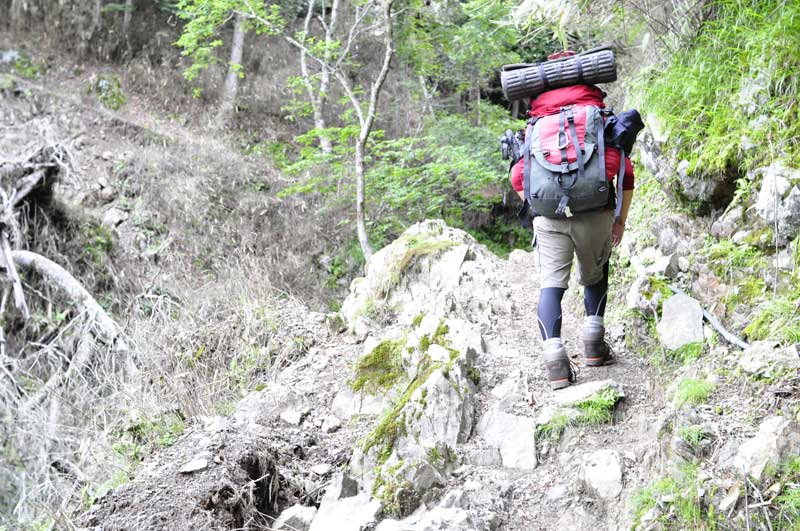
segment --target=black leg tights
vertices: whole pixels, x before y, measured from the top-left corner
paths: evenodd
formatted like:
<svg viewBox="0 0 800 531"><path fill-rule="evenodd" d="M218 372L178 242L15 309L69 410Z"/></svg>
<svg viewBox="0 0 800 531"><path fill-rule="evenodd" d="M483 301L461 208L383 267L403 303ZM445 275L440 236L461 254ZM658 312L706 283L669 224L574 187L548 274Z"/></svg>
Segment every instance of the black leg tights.
<svg viewBox="0 0 800 531"><path fill-rule="evenodd" d="M600 281L593 285L584 287L584 303L587 316L604 316L606 306L609 274L609 261L607 261L603 269L604 276Z"/></svg>
<svg viewBox="0 0 800 531"><path fill-rule="evenodd" d="M552 338L561 336L561 329L562 317L561 302L566 289L562 288L544 288L540 290L539 301L537 311L539 328L543 339L547 340Z"/></svg>

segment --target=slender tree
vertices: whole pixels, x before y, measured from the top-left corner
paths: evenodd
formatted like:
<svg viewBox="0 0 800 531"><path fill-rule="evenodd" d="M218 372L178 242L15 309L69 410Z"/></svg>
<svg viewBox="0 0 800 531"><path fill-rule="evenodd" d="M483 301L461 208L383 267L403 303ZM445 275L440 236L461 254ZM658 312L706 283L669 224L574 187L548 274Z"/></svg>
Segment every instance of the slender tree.
<svg viewBox="0 0 800 531"><path fill-rule="evenodd" d="M303 38L298 39L284 34L285 39L318 64L323 71L328 70L340 84L353 109L358 121L359 133L355 140L354 169L356 185L356 224L358 240L364 257L368 260L373 252L366 229L365 185L367 145L378 113L379 98L390 69L395 50L393 8L396 0L370 0L354 5L354 15L345 40L341 43L330 42L330 46L323 47L324 53L319 53L309 47ZM361 34L365 31L367 21L371 20L377 13L380 19L378 28L383 31L383 51L381 67L378 75L365 92L366 100L362 99L360 87L354 87L350 70L354 48ZM262 18L252 0L241 0L247 9L244 13L247 17L263 25L267 25L271 22ZM335 46L336 52L332 52Z"/></svg>
<svg viewBox="0 0 800 531"><path fill-rule="evenodd" d="M230 120L235 104L238 92L239 82L241 76L242 66L241 67L246 29L245 28L246 19L240 13L235 16L234 31L230 59L228 65L228 72L226 77L222 99L217 119L218 126L224 126Z"/></svg>

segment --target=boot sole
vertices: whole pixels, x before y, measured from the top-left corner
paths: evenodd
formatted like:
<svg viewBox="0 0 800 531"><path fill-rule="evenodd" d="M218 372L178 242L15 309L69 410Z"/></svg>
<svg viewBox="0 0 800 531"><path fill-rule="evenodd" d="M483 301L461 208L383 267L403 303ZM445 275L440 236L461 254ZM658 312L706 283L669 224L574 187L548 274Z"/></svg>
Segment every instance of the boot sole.
<svg viewBox="0 0 800 531"><path fill-rule="evenodd" d="M567 387L571 385L571 382L567 379L562 379L564 380L559 380L551 381L549 382L552 389L555 390L561 389Z"/></svg>
<svg viewBox="0 0 800 531"><path fill-rule="evenodd" d="M604 357L597 358L584 358L584 365L594 367L614 364L616 360L612 357Z"/></svg>

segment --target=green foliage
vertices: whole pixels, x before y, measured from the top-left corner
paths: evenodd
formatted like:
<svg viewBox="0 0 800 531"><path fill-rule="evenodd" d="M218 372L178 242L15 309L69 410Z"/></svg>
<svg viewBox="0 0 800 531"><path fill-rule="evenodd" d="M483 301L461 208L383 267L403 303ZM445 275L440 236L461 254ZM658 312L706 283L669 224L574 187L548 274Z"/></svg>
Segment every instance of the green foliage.
<svg viewBox="0 0 800 531"><path fill-rule="evenodd" d="M714 383L706 380L701 380L690 378L684 378L678 382L674 400L676 407L680 407L686 404L696 405L705 403L710 395L716 387Z"/></svg>
<svg viewBox="0 0 800 531"><path fill-rule="evenodd" d="M89 87L89 92L94 92L97 96L98 100L106 107L113 110L118 110L127 102L127 98L122 90L120 78L113 74L100 74L97 78Z"/></svg>
<svg viewBox="0 0 800 531"><path fill-rule="evenodd" d="M591 397L575 405L574 410L567 409L556 412L548 422L537 426L536 431L537 437L547 439L558 440L568 426L587 425L597 425L611 422L613 418L613 411L621 396L613 387L606 387Z"/></svg>
<svg viewBox="0 0 800 531"><path fill-rule="evenodd" d="M113 250L113 236L108 230L101 225L93 223L86 223L81 227L81 231L84 238L83 257L95 264L102 264L105 258Z"/></svg>
<svg viewBox="0 0 800 531"><path fill-rule="evenodd" d="M364 391L370 394L375 394L380 391L388 389L395 385L404 374L402 359L402 350L405 345L405 340L384 340L369 353L361 358L358 362L355 369L356 375L351 387L355 391Z"/></svg>
<svg viewBox="0 0 800 531"><path fill-rule="evenodd" d="M709 265L714 273L719 277L725 279L729 278L733 271L745 269L754 270L762 268L766 265L766 261L762 253L755 246L744 244L736 244L727 238L711 245L708 251L708 255Z"/></svg>
<svg viewBox="0 0 800 531"><path fill-rule="evenodd" d="M224 44L221 36L224 28L234 17L237 12L246 14L248 21L245 29L254 31L258 34L275 34L281 31L285 24L279 5L270 3L241 0L179 0L175 6L179 17L186 21L180 37L174 44L183 50L183 54L192 60L191 66L184 71L184 77L191 82L205 69L212 64L220 62L215 50Z"/></svg>
<svg viewBox="0 0 800 531"><path fill-rule="evenodd" d="M700 449L703 442L705 440L710 436L709 432L703 426L697 425L692 425L690 426L686 426L679 428L678 435L691 447L696 451Z"/></svg>
<svg viewBox="0 0 800 531"><path fill-rule="evenodd" d="M765 302L759 306L755 317L744 330L745 335L751 340L774 339L793 343L800 342L800 312L798 312L798 301L800 301L800 289L795 287Z"/></svg>
<svg viewBox="0 0 800 531"><path fill-rule="evenodd" d="M642 517L651 509L659 505L665 504L669 505L669 510L664 510L658 520L667 530L680 530L689 529L701 531L713 531L720 528L723 522L722 515L715 513L713 506L706 506L702 500L703 481L699 476L699 471L696 465L686 464L675 475L662 478L657 480L636 492L633 497L633 530L642 529Z"/></svg>
<svg viewBox="0 0 800 531"><path fill-rule="evenodd" d="M483 86L501 64L519 62L522 58L517 49L523 34L509 21L514 4L498 0L470 0L447 4L445 9L432 10L428 4L420 0L412 0L409 4L409 13L399 22L398 55L401 60L412 66L415 72L437 85L442 85L457 92L470 88Z"/></svg>
<svg viewBox="0 0 800 531"><path fill-rule="evenodd" d="M136 10L136 6L134 4L128 5L124 3L111 2L106 4L101 8L101 12L105 14L108 13L108 14L129 12L133 12Z"/></svg>
<svg viewBox="0 0 800 531"><path fill-rule="evenodd" d="M43 74L44 70L42 66L36 63L26 56L22 55L13 64L14 69L18 75L28 79L33 79Z"/></svg>
<svg viewBox="0 0 800 531"><path fill-rule="evenodd" d="M699 342L691 343L682 346L677 349L673 350L667 352L667 356L671 359L678 362L683 365L686 365L697 359L701 356L703 349L703 343Z"/></svg>
<svg viewBox="0 0 800 531"><path fill-rule="evenodd" d="M408 226L423 219L442 218L451 226L465 227L464 212L486 212L501 199L499 193L507 173L507 166L497 154L497 131L518 127L519 123L509 119L502 108L481 103L482 126L475 126L464 116L443 114L427 122L423 131L417 136L387 140L381 131L375 131L370 139L366 188L367 208L373 212L381 211L381 217L368 215L370 240L381 245L393 239ZM280 193L282 197L292 194L322 194L328 196L332 205L340 198L355 195L351 178L354 137L359 133L355 125L325 130L334 142L332 155L325 155L316 146L319 131L312 130L296 139L302 146L294 163L286 167L286 172L299 178L297 182ZM528 235L519 229L502 226L474 232L483 242L507 240L509 233L517 234L520 242L527 244Z"/></svg>
<svg viewBox="0 0 800 531"><path fill-rule="evenodd" d="M580 423L593 425L607 423L611 421L613 417L613 410L620 397L619 393L613 387L606 387L595 395L584 401L575 405L581 414L578 418Z"/></svg>
<svg viewBox="0 0 800 531"><path fill-rule="evenodd" d="M658 117L671 134L671 139L679 150L679 157L689 160L689 174L719 174L742 173L754 164L763 165L782 152L794 163L800 162L800 124L797 99L800 83L800 5L795 1L772 0L753 2L742 0L718 0L709 4L712 15L704 24L699 35L691 46L683 47L671 56L666 67L659 65L642 74L636 85L640 106ZM767 85L766 90L754 96L764 100L758 107L758 113L767 117L762 126L754 128L738 100L742 86L749 78L763 78ZM739 151L740 140L744 134L759 148L749 155Z"/></svg>
<svg viewBox="0 0 800 531"><path fill-rule="evenodd" d="M567 412L563 411L557 413L546 423L538 425L536 429L536 438L543 439L558 440L569 425L573 425L575 419Z"/></svg>

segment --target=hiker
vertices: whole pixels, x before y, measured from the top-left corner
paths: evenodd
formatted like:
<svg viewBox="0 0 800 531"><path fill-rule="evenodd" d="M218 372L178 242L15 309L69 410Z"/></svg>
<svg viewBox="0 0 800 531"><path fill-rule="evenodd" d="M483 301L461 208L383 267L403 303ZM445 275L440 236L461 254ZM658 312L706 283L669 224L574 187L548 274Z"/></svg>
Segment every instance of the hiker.
<svg viewBox="0 0 800 531"><path fill-rule="evenodd" d="M605 143L603 138L593 138L599 150L605 145L600 161L608 180L607 203L593 210L571 213L569 203L578 203L565 192L555 210L560 218L534 213L534 249L537 254L540 279L540 292L537 312L539 329L544 342L543 358L551 387L558 390L575 382L575 374L561 340L562 298L567 289L574 254L577 258L578 281L584 288L584 303L586 314L581 334L584 365L599 366L614 362L609 345L605 341L604 315L606 307L611 248L622 241L634 187L634 172L630 159L625 155L623 169L620 173L622 150ZM606 120L603 91L593 85L580 84L549 90L531 99L530 117L535 118L552 117L548 123L542 123L537 131L538 158L561 155L553 165L557 171L559 162L568 159L573 166L578 159L572 139L577 136L587 142L591 135L590 120ZM526 197L524 180L525 158L521 158L511 169L511 185L525 202ZM538 160L528 153L531 172L537 171ZM622 201L617 204L613 183L616 176ZM545 136L550 133L554 139L548 145ZM584 170L584 161L579 161L581 174ZM555 59L562 54L555 54L547 59ZM532 199L538 196L530 189Z"/></svg>

